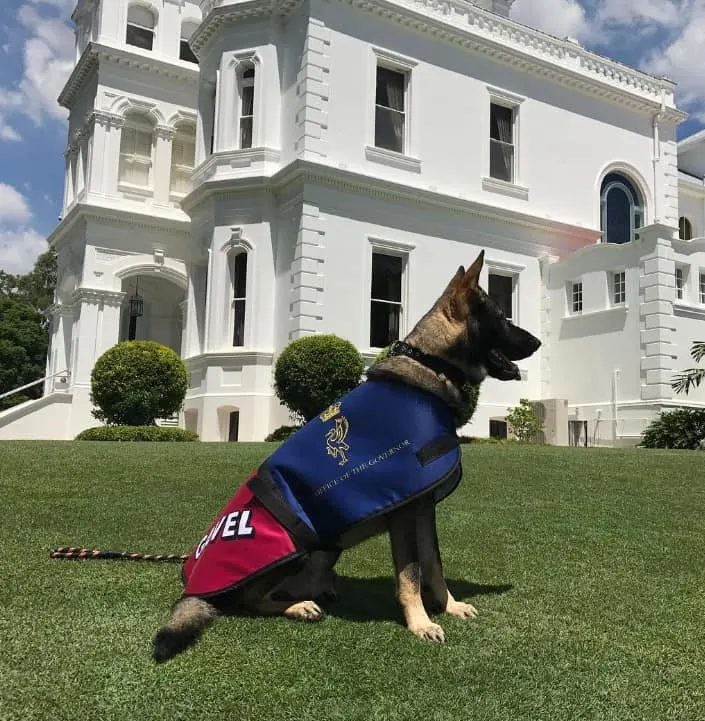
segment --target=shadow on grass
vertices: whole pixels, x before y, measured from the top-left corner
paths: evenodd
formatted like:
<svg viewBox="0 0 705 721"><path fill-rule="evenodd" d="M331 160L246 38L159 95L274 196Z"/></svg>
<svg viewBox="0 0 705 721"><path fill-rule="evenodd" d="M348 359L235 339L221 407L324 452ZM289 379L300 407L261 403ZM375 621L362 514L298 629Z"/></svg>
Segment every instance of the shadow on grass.
<svg viewBox="0 0 705 721"><path fill-rule="evenodd" d="M332 616L352 621L363 622L387 620L399 621L401 617L401 611L395 595L395 583L393 577L359 578L337 576L336 587L339 599L333 602L328 601L323 604L326 613ZM504 594L512 589L513 585L483 585L461 580L448 579L447 584L450 591L457 600L470 600L479 596Z"/></svg>

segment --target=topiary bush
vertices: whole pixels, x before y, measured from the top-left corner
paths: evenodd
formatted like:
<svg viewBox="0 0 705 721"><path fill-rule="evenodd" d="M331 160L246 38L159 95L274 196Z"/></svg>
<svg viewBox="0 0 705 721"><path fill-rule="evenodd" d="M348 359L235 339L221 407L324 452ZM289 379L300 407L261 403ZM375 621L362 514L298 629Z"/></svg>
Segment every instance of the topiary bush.
<svg viewBox="0 0 705 721"><path fill-rule="evenodd" d="M78 434L75 440L92 441L150 442L189 442L198 440L198 435L193 432L178 428L151 426L101 426L87 429Z"/></svg>
<svg viewBox="0 0 705 721"><path fill-rule="evenodd" d="M125 341L108 350L97 360L91 375L92 386L91 401L98 408L92 411L94 417L110 425L135 426L153 426L156 418L170 417L181 408L188 386L188 374L181 358L170 348L152 341Z"/></svg>
<svg viewBox="0 0 705 721"><path fill-rule="evenodd" d="M274 389L278 398L289 410L294 417L307 422L323 411L338 398L352 390L360 383L364 370L363 360L353 344L346 340L334 335L315 335L294 340L286 346L277 360L274 375Z"/></svg>
<svg viewBox="0 0 705 721"><path fill-rule="evenodd" d="M705 409L687 408L679 408L674 410L662 412L649 426L644 432L642 436L643 441L642 445L647 448L682 449L695 450L699 448L700 441L705 438Z"/></svg>
<svg viewBox="0 0 705 721"><path fill-rule="evenodd" d="M461 408L457 408L454 419L456 428L460 428L467 424L471 419L477 406L481 386L468 383L463 384L463 390L467 396L467 401ZM386 358L392 345L382 350L375 358L372 365Z"/></svg>
<svg viewBox="0 0 705 721"><path fill-rule="evenodd" d="M276 429L264 438L265 442L282 442L286 440L300 429L302 426L290 426L284 425Z"/></svg>

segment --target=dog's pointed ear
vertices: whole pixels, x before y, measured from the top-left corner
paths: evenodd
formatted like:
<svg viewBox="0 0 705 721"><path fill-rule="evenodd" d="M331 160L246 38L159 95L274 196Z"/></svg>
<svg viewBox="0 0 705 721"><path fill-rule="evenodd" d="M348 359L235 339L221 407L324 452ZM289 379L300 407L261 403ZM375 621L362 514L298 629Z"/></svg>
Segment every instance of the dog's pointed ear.
<svg viewBox="0 0 705 721"><path fill-rule="evenodd" d="M468 270L463 280L463 286L464 290L468 291L479 286L479 279L484 263L484 249L483 249Z"/></svg>

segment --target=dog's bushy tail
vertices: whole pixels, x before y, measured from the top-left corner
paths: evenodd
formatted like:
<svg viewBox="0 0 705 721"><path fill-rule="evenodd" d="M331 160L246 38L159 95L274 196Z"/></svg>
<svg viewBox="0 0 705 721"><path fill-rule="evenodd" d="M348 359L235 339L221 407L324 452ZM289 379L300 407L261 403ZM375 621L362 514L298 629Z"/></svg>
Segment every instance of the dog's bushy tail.
<svg viewBox="0 0 705 721"><path fill-rule="evenodd" d="M177 655L196 642L205 628L217 617L218 611L213 605L199 598L193 597L187 597L181 599L175 604L170 621L157 632L152 639L153 647L152 654L155 661L160 662L166 661Z"/></svg>

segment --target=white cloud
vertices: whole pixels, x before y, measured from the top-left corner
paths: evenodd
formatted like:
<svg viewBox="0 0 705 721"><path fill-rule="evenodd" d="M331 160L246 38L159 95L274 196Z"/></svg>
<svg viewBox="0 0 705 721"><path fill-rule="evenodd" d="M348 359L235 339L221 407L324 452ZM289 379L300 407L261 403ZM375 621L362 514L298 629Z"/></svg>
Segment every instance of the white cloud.
<svg viewBox="0 0 705 721"><path fill-rule="evenodd" d="M68 114L58 104L56 100L73 66L74 54L74 38L72 30L65 21L73 3L66 0L31 0L19 8L16 16L17 24L27 33L23 43L23 75L14 86L0 88L0 140L19 140L19 135L10 119L22 115L28 117L36 126L40 126L47 120L64 120Z"/></svg>
<svg viewBox="0 0 705 721"><path fill-rule="evenodd" d="M519 22L560 37L570 36L583 40L590 36L591 28L584 9L577 0L517 0L512 10L512 17Z"/></svg>
<svg viewBox="0 0 705 721"><path fill-rule="evenodd" d="M4 183L0 183L0 223L5 224L9 222L24 223L30 220L31 214L26 198L18 191L13 187Z"/></svg>
<svg viewBox="0 0 705 721"><path fill-rule="evenodd" d="M48 246L45 238L33 229L10 231L0 231L0 269L13 274L23 274L31 271L39 255L47 250Z"/></svg>
<svg viewBox="0 0 705 721"><path fill-rule="evenodd" d="M31 270L38 256L48 248L45 238L29 225L32 219L32 215L29 205L25 196L12 186L0 182L0 269L12 273L25 273Z"/></svg>

